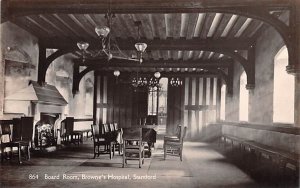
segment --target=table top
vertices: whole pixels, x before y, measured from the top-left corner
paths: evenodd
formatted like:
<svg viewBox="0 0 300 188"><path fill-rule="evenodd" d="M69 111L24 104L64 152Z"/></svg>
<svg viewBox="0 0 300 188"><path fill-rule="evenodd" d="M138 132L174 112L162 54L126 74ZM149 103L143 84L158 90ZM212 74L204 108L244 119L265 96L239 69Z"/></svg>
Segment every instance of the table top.
<svg viewBox="0 0 300 188"><path fill-rule="evenodd" d="M159 126L157 125L137 125L132 127L134 127L143 128L154 129Z"/></svg>

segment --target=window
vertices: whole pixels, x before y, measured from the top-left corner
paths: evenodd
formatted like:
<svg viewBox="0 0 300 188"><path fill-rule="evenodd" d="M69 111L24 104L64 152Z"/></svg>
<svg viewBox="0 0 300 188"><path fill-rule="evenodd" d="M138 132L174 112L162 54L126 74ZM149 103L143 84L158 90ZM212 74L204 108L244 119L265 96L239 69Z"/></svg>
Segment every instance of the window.
<svg viewBox="0 0 300 188"><path fill-rule="evenodd" d="M151 88L149 89L148 100L148 115L157 115L157 104L159 105L158 108L159 116L166 116L167 110L167 94L168 82L168 78L161 78L159 82L160 86L159 92L158 90L157 92L157 88Z"/></svg>
<svg viewBox="0 0 300 188"><path fill-rule="evenodd" d="M220 118L221 120L225 120L225 112L226 96L226 86L224 83L221 88L221 101L220 114Z"/></svg>
<svg viewBox="0 0 300 188"><path fill-rule="evenodd" d="M286 67L288 64L288 52L286 47L284 46L277 54L274 59L274 83L273 106L273 122L288 123L294 123L294 101L295 85L295 81L294 76L290 75L286 72Z"/></svg>
<svg viewBox="0 0 300 188"><path fill-rule="evenodd" d="M151 88L149 89L148 100L148 115L157 115L157 89Z"/></svg>
<svg viewBox="0 0 300 188"><path fill-rule="evenodd" d="M246 89L247 77L245 70L241 75L240 78L240 100L239 107L239 120L242 121L248 121L248 113L249 95L249 91Z"/></svg>

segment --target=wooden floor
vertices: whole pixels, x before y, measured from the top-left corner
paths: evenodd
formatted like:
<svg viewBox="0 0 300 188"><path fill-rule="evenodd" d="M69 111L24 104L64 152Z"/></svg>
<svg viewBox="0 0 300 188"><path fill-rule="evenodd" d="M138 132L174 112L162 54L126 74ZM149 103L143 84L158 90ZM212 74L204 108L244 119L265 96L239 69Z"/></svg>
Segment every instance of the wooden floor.
<svg viewBox="0 0 300 188"><path fill-rule="evenodd" d="M158 141L152 157L145 160L145 164L139 169L136 161L128 161L129 165L125 168L122 168L122 157L117 154L111 161L108 155L103 155L96 159L92 159L93 155L92 148L92 142L89 140L79 147L72 145L47 154L34 154L33 158L19 166L16 159L10 162L6 161L0 166L0 187L63 187L130 187L149 187L153 188L176 187L184 188L201 187L209 188L210 187L226 187L230 188L239 187L283 187L294 187L283 184L273 184L269 182L260 182L255 180L237 165L222 154L224 150L216 145L197 142L185 142L183 162L180 162L179 158L170 156L165 160L163 160L162 145L162 141ZM58 177L60 179L48 180L46 176Z"/></svg>

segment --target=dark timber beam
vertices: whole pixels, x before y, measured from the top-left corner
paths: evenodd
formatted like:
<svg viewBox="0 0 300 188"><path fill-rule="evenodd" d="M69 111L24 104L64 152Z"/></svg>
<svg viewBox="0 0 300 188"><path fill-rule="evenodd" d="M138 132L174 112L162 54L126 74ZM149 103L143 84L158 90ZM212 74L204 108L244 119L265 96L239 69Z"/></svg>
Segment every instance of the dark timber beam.
<svg viewBox="0 0 300 188"><path fill-rule="evenodd" d="M141 64L137 62L127 60L123 60L113 59L109 62L108 63L106 59L90 60L86 60L85 63L78 59L78 60L74 61L82 66L87 66L95 69L99 69L107 67L126 67L131 68L138 67L143 68L141 67L152 68L199 68L216 67L214 68L223 67L228 67L232 62L233 64L233 60L229 59L225 60L188 60L184 61L178 60L153 60L145 61Z"/></svg>
<svg viewBox="0 0 300 188"><path fill-rule="evenodd" d="M248 51L247 64L248 62L247 82L246 89L251 90L249 89L254 89L255 87L255 46L253 45Z"/></svg>
<svg viewBox="0 0 300 188"><path fill-rule="evenodd" d="M39 43L39 54L38 71L38 83L41 85L43 85L45 82L46 73L47 69L45 64L46 62L46 49L43 45Z"/></svg>
<svg viewBox="0 0 300 188"><path fill-rule="evenodd" d="M300 2L296 0L294 0L295 4L291 10L290 13L290 26L291 24L290 36L288 36L292 39L293 43L292 42L290 46L288 46L289 62L288 66L287 67L287 72L291 74L300 74L300 55L299 57L300 51L300 9L299 11L300 6Z"/></svg>
<svg viewBox="0 0 300 188"><path fill-rule="evenodd" d="M226 49L233 50L244 50L248 49L252 41L249 39L220 39L206 38L208 39L194 38L190 39L182 38L177 39L171 38L165 39L155 39L151 40L147 39L143 39L139 40L140 42L144 42L148 45L147 50L200 50L209 51ZM78 50L77 42L82 41L80 38L76 41L64 38L49 38L47 39L41 39L41 41L47 48L60 49ZM137 40L132 38L126 39L117 38L116 41L120 49L125 50L135 50L134 44L137 42ZM100 40L90 39L92 40L82 40L89 43L90 45L88 50L95 49L99 49L101 43Z"/></svg>
<svg viewBox="0 0 300 188"><path fill-rule="evenodd" d="M86 1L78 0L70 0L66 1L62 0L45 0L42 2L39 0L28 0L24 1L14 0L7 0L8 2L4 4L6 9L8 9L10 18L12 17L36 14L51 14L55 13L70 14L84 14L91 13L104 14L110 8L113 13L118 13L122 14L131 13L174 13L195 12L199 12L201 10L216 8L245 7L265 7L275 9L282 9L288 7L290 3L290 0L259 0L261 1L253 0L204 0L163 0L165 1L157 0L117 0L111 1L111 5L109 8L109 4L107 0L84 0Z"/></svg>
<svg viewBox="0 0 300 188"><path fill-rule="evenodd" d="M78 64L74 63L73 68L73 81L72 90L73 98L79 91L79 85L80 81L79 76L79 72L80 66Z"/></svg>
<svg viewBox="0 0 300 188"><path fill-rule="evenodd" d="M91 71L92 71L94 70L89 67L85 68L83 71L79 72L79 65L75 63L73 69L73 79L72 92L73 96L79 92L79 85L81 80L85 75Z"/></svg>
<svg viewBox="0 0 300 188"><path fill-rule="evenodd" d="M46 58L46 48L43 44L39 43L39 54L38 71L38 82L41 86L42 85L45 83L45 79L47 70L51 63L57 58L70 52L69 50L58 50Z"/></svg>
<svg viewBox="0 0 300 188"><path fill-rule="evenodd" d="M293 38L292 49L289 53L289 64L287 67L287 72L291 74L295 75L295 81L294 110L294 125L300 127L300 75L300 25L300 3L298 0L294 0L294 5L292 10L290 13L290 23L292 28L291 37Z"/></svg>

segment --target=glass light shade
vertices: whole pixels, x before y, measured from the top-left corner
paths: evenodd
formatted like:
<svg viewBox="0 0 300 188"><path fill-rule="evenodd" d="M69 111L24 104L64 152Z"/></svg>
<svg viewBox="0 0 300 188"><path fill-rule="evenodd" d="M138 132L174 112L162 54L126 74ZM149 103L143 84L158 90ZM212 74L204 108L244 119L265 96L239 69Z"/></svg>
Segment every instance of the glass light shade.
<svg viewBox="0 0 300 188"><path fill-rule="evenodd" d="M159 78L161 76L160 72L155 72L154 74L155 78Z"/></svg>
<svg viewBox="0 0 300 188"><path fill-rule="evenodd" d="M145 43L137 43L135 44L135 48L136 48L138 52L144 52L147 47L147 44Z"/></svg>
<svg viewBox="0 0 300 188"><path fill-rule="evenodd" d="M109 35L110 29L110 28L106 26L103 27L97 26L95 29L96 34L100 37L104 37L103 38L107 37L108 33Z"/></svg>
<svg viewBox="0 0 300 188"><path fill-rule="evenodd" d="M113 74L114 74L114 76L118 77L120 75L120 71L119 70L115 70Z"/></svg>
<svg viewBox="0 0 300 188"><path fill-rule="evenodd" d="M78 42L77 45L80 50L87 50L88 46L89 48L89 43L85 42Z"/></svg>

